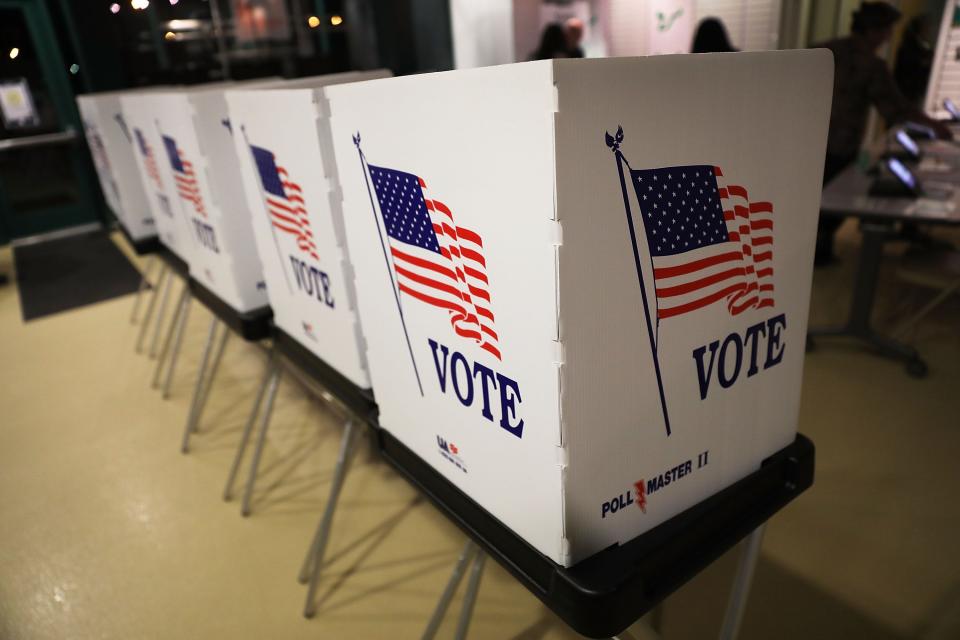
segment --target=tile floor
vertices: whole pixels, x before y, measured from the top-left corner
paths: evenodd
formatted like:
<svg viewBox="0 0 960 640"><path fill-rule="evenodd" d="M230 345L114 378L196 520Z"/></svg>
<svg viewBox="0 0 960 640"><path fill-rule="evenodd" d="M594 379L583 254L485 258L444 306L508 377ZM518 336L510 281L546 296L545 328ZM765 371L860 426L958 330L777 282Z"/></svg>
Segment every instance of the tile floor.
<svg viewBox="0 0 960 640"><path fill-rule="evenodd" d="M300 616L306 590L295 581L299 565L322 508L341 434L335 419L288 378L282 385L249 519L240 517L238 501L222 502L222 485L264 362L262 352L237 340L230 343L191 454L178 453L194 375L210 315L195 303L170 401L149 388L154 362L132 352L138 328L128 323L133 298L122 298L23 324L15 285L0 288L0 638L418 638L463 542L462 534L361 445L344 491L313 621ZM960 299L954 298L912 336L930 362L931 376L922 382L905 376L902 367L847 346L824 342L807 358L800 428L818 444L816 486L772 520L769 527L741 638L960 638L960 509L956 497L960 484ZM471 630L471 638L557 639L577 637L498 566L488 562ZM736 556L729 554L666 601L662 614L666 638L706 638L716 634ZM848 223L841 235L841 265L816 272L812 316L816 324L844 316L857 249L856 227ZM896 282L893 257L885 270L877 318L888 327L906 305L921 302L925 293ZM0 272L13 272L10 250L0 250ZM454 624L449 620L438 637L450 637Z"/></svg>

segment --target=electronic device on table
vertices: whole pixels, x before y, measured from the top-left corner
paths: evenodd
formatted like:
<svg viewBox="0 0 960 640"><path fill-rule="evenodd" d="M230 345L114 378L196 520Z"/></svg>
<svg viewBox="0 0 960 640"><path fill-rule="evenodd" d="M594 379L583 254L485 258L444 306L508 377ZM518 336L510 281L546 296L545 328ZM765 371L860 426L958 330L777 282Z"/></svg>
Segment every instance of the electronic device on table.
<svg viewBox="0 0 960 640"><path fill-rule="evenodd" d="M949 98L945 98L943 103L944 107L947 111L951 117L952 121L960 121L960 110L954 102Z"/></svg>
<svg viewBox="0 0 960 640"><path fill-rule="evenodd" d="M871 185L868 194L874 197L918 198L923 197L938 200L946 200L952 196L952 190L933 187L924 187L916 176L899 158L890 156L882 160L880 176L875 179Z"/></svg>

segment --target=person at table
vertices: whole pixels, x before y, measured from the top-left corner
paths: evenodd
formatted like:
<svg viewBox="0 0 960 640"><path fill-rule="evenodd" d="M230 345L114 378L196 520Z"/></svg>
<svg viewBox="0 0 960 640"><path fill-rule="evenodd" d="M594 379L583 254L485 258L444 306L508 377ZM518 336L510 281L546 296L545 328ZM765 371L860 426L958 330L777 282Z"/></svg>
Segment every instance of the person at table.
<svg viewBox="0 0 960 640"><path fill-rule="evenodd" d="M581 44L584 33L584 23L580 18L571 17L564 22L564 31L566 39L566 50L569 58L584 58L585 54Z"/></svg>
<svg viewBox="0 0 960 640"><path fill-rule="evenodd" d="M905 29L900 46L897 52L893 75L898 87L905 97L917 106L922 106L926 93L928 82L933 65L934 47L930 40L930 20L928 14L923 14L913 18Z"/></svg>
<svg viewBox="0 0 960 640"><path fill-rule="evenodd" d="M732 52L738 51L732 45L730 41L725 26L720 19L713 17L709 17L704 19L698 24L691 49L691 53Z"/></svg>
<svg viewBox="0 0 960 640"><path fill-rule="evenodd" d="M538 47L530 56L530 60L539 60L563 58L570 58L567 42L567 36L562 25L554 23L547 26L544 30Z"/></svg>
<svg viewBox="0 0 960 640"><path fill-rule="evenodd" d="M908 120L925 124L933 128L940 138L952 139L949 129L942 123L931 119L902 95L885 63L875 52L890 39L894 26L901 16L899 10L884 2L864 2L853 15L852 32L850 36L815 45L816 48L827 48L833 53L835 64L834 90L830 120L824 172L824 185L828 183L856 160L865 134L870 106L876 107L888 126ZM821 218L819 222L815 264L824 265L833 261L833 238L843 219L837 218Z"/></svg>

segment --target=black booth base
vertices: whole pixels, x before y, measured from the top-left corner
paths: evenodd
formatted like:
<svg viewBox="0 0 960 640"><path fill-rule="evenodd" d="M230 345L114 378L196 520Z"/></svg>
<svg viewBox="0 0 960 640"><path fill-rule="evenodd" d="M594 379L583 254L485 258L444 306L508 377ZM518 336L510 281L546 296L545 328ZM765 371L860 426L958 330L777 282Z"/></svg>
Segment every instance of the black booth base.
<svg viewBox="0 0 960 640"><path fill-rule="evenodd" d="M177 275L186 281L189 279L189 268L186 262L184 261L167 248L161 244L159 249L154 254L170 269Z"/></svg>
<svg viewBox="0 0 960 640"><path fill-rule="evenodd" d="M439 509L573 629L590 638L607 638L617 635L718 558L813 484L815 450L812 441L799 433L792 444L765 460L758 471L631 541L605 549L570 568L561 567L530 546L389 433L375 426L381 453L391 465L415 487L430 498Z"/></svg>
<svg viewBox="0 0 960 640"><path fill-rule="evenodd" d="M267 306L245 312L239 312L193 278L187 278L191 294L204 305L221 321L244 339L248 341L258 341L271 336L271 330L272 310Z"/></svg>
<svg viewBox="0 0 960 640"><path fill-rule="evenodd" d="M162 246L158 236L154 235L139 240L135 240L123 224L118 222L118 227L128 243L133 249L136 254L142 256L156 253L160 251Z"/></svg>
<svg viewBox="0 0 960 640"><path fill-rule="evenodd" d="M375 423L377 416L377 409L372 390L360 388L280 328L273 326L273 332L275 349L308 376L330 391L337 399L357 415L370 423Z"/></svg>

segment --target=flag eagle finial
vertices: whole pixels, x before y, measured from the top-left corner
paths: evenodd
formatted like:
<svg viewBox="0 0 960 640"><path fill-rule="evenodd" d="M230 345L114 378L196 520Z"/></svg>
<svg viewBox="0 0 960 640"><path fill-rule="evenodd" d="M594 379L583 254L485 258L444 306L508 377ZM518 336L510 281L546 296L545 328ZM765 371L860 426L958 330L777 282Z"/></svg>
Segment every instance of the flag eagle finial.
<svg viewBox="0 0 960 640"><path fill-rule="evenodd" d="M618 151L624 137L622 126L618 125L617 131L614 137L609 132L605 132L605 137L606 145L614 152Z"/></svg>

